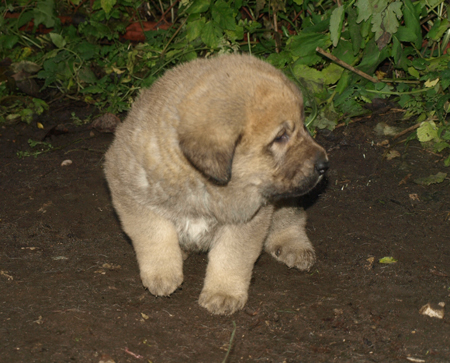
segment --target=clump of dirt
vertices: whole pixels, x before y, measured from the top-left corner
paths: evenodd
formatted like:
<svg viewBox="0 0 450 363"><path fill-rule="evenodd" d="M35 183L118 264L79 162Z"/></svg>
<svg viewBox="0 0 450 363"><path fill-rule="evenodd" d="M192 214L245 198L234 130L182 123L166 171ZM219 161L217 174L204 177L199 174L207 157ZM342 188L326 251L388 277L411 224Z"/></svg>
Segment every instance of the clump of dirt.
<svg viewBox="0 0 450 363"><path fill-rule="evenodd" d="M191 255L185 262L183 287L169 298L156 298L143 289L132 247L113 211L102 169L103 156L113 136L83 126L73 127L70 116L73 111L81 119L94 111L85 106L73 104L55 108L38 120L46 127L43 131L23 124L0 128L0 230L2 242L0 246L0 331L2 338L2 362L221 362L227 357L228 362L392 362L398 361L450 362L450 319L424 316L418 311L426 304L450 303L450 190L448 177L441 183L424 186L414 183L415 179L446 171L441 158L413 142L407 145L375 134L374 129L379 122L401 128L410 126L399 121L401 115L378 115L318 136L318 140L328 151L331 163L326 184L304 199L309 216L308 232L317 252L317 263L309 273L289 269L264 253L255 265L249 300L244 310L228 317L212 316L197 304L206 267L207 255ZM32 153L39 150L48 151L36 156L17 158L17 151ZM47 142L30 148L28 139ZM66 132L48 132L56 126ZM389 263L379 263L384 257L390 257Z"/></svg>

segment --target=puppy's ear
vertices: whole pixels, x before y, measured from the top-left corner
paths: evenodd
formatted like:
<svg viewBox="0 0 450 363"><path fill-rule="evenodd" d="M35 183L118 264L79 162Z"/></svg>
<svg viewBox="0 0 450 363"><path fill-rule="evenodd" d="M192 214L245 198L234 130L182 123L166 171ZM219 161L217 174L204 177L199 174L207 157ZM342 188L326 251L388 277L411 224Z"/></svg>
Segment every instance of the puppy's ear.
<svg viewBox="0 0 450 363"><path fill-rule="evenodd" d="M240 101L234 101L223 95L220 99L212 98L211 92L193 92L184 99L178 107L180 122L178 129L179 145L186 158L203 174L220 184L226 184L230 181L234 152L242 131L244 119L243 108Z"/></svg>

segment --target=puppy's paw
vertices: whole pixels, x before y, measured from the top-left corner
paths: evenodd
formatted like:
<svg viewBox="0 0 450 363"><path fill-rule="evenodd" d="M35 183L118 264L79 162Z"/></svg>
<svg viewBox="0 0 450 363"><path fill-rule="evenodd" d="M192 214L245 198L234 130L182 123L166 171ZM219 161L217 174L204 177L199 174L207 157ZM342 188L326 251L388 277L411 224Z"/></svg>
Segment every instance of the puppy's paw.
<svg viewBox="0 0 450 363"><path fill-rule="evenodd" d="M171 294L182 284L183 280L183 274L181 269L177 270L176 268L172 269L166 269L157 270L155 269L151 270L141 271L141 279L144 287L148 288L150 293L156 296L167 296Z"/></svg>
<svg viewBox="0 0 450 363"><path fill-rule="evenodd" d="M207 309L210 313L220 315L230 315L239 310L243 308L247 300L248 296L247 294L237 296L223 292L217 291L202 291L202 292L199 298L199 304L203 307Z"/></svg>
<svg viewBox="0 0 450 363"><path fill-rule="evenodd" d="M294 267L300 270L304 270L308 271L314 264L316 259L314 249L310 246L306 246L301 244L291 243L287 243L283 244L277 245L271 248L270 252L275 259L286 264L290 268Z"/></svg>

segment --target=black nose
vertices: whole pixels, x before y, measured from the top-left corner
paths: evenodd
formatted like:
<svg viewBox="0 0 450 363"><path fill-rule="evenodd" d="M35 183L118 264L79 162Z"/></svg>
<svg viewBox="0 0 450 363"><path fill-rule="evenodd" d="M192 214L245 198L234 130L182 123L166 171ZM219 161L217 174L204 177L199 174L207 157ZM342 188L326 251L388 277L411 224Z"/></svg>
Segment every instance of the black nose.
<svg viewBox="0 0 450 363"><path fill-rule="evenodd" d="M315 168L319 174L320 175L322 175L328 170L329 166L329 161L326 159L320 159L322 160L318 160L315 165Z"/></svg>

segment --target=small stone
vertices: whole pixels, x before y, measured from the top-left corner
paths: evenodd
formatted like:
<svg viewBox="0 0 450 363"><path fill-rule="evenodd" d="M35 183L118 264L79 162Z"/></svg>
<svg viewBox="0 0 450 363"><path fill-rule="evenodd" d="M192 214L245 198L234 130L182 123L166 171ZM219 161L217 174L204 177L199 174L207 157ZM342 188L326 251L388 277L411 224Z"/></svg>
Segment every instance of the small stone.
<svg viewBox="0 0 450 363"><path fill-rule="evenodd" d="M436 318L443 319L444 317L444 309L445 303L441 303L437 304L428 303L422 307L419 311L420 314L425 315Z"/></svg>
<svg viewBox="0 0 450 363"><path fill-rule="evenodd" d="M92 128L100 132L105 133L114 133L114 132L116 128L120 123L120 119L115 115L110 113L105 113L105 114L96 119L91 123L90 128Z"/></svg>

